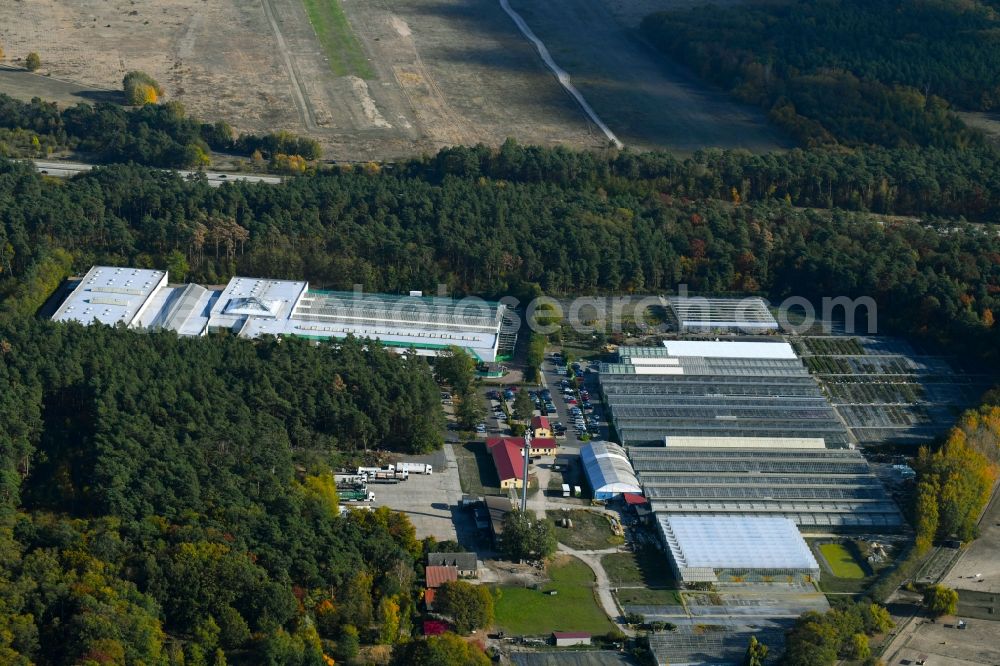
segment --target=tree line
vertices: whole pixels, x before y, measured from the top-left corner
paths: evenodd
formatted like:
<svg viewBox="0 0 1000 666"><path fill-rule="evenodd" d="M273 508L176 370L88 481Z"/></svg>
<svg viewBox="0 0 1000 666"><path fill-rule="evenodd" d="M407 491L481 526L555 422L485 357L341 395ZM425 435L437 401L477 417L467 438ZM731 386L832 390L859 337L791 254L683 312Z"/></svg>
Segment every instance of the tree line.
<svg viewBox="0 0 1000 666"><path fill-rule="evenodd" d="M313 160L322 156L318 141L284 132L275 132L264 135L242 134L238 136L227 122L204 123L187 115L182 104L175 101L159 104L148 103L131 110L110 103L78 104L61 110L56 103L35 99L24 103L0 92L0 128L12 132L17 130L31 132L35 143L26 147L9 139L0 144L0 155L37 157L46 150L63 149L77 151L96 161L108 163L134 162L155 167L180 168L208 165L211 150L271 159L281 155ZM137 95L154 96L158 93L151 85L133 77Z"/></svg>
<svg viewBox="0 0 1000 666"><path fill-rule="evenodd" d="M971 110L991 110L1000 102L1000 57L996 48L996 34L1000 21L992 4L975 0L957 3L892 0L872 3L861 0L798 1L786 3L753 3L724 8L703 6L684 11L656 13L643 20L642 32L650 41L706 79L734 93L739 98L768 108L771 118L805 145L832 145L928 146L965 148L983 143L982 136L968 129L951 110L952 105Z"/></svg>

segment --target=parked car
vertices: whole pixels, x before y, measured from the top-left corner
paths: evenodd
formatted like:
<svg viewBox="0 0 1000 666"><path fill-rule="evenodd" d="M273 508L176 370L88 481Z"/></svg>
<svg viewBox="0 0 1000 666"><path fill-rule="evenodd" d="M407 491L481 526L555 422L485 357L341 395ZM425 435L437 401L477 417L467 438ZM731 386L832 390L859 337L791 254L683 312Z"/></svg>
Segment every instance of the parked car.
<svg viewBox="0 0 1000 666"><path fill-rule="evenodd" d="M486 425L482 423L476 425L475 429L477 433L485 433L486 431Z"/></svg>

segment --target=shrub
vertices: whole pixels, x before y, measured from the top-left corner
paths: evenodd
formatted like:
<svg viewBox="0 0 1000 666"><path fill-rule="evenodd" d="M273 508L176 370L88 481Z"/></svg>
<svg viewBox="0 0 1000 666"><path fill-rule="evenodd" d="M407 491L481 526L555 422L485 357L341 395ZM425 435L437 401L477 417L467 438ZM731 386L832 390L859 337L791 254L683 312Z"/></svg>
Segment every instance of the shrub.
<svg viewBox="0 0 1000 666"><path fill-rule="evenodd" d="M165 92L157 81L143 71L132 71L127 73L123 79L123 87L127 104L134 106L143 106L150 103L156 104Z"/></svg>
<svg viewBox="0 0 1000 666"><path fill-rule="evenodd" d="M30 52L25 59L25 68L29 71L33 72L38 70L40 68L41 64L40 56L35 52Z"/></svg>

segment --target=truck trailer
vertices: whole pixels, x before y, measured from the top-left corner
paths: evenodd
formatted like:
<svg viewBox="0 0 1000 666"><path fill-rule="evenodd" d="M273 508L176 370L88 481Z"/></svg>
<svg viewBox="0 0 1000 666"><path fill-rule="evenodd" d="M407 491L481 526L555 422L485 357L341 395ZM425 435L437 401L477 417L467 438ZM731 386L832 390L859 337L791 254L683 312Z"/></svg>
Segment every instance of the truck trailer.
<svg viewBox="0 0 1000 666"><path fill-rule="evenodd" d="M409 473L422 474L433 474L433 466L425 463L404 462L396 464L396 471L404 471Z"/></svg>

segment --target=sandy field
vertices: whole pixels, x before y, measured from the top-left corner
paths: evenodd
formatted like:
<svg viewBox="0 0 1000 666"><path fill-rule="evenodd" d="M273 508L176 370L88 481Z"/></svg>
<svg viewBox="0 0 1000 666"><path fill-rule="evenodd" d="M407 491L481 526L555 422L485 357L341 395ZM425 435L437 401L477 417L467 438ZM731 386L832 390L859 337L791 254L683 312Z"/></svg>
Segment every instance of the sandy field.
<svg viewBox="0 0 1000 666"><path fill-rule="evenodd" d="M26 98L37 95L68 103L113 99L126 71L146 70L166 88L167 98L182 102L190 113L205 120L227 119L238 131L259 132L284 130L311 135L323 144L327 159L358 161L396 159L459 144L499 144L507 137L534 144L600 149L607 141L557 81L496 0L340 0L368 65L368 71L335 76L301 0L8 0L0 3L0 37L10 65L17 65L29 51L39 52L43 65L37 76L0 69L0 91ZM552 0L543 4L518 0L514 3L611 129L632 147L689 150L712 145L765 149L782 144L758 114L735 105L674 69L658 54L635 40L632 26L647 12L695 0Z"/></svg>

